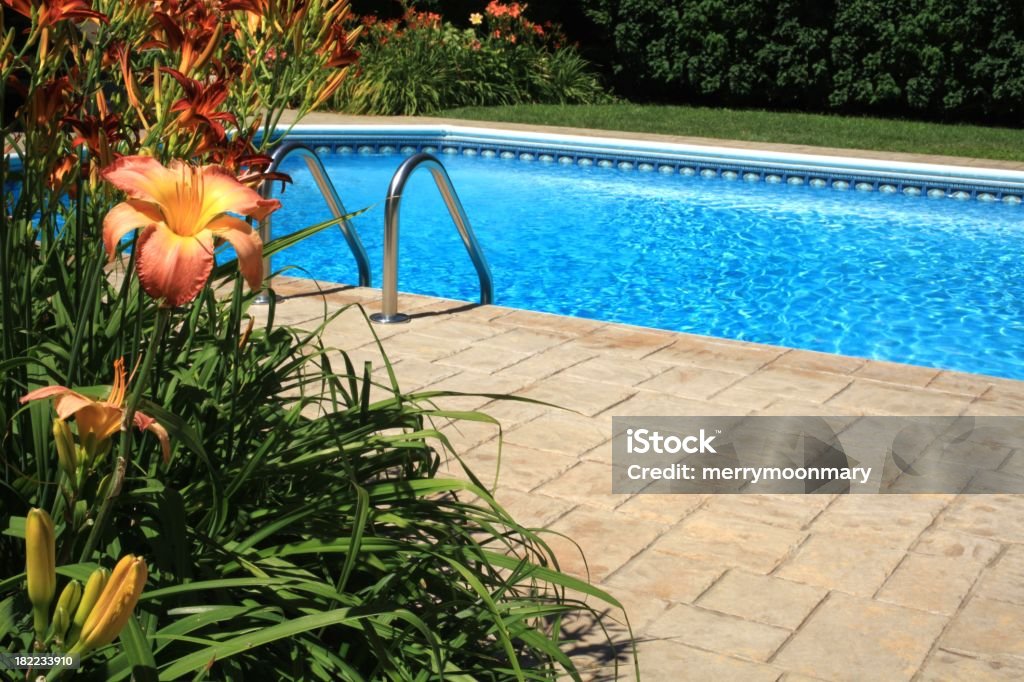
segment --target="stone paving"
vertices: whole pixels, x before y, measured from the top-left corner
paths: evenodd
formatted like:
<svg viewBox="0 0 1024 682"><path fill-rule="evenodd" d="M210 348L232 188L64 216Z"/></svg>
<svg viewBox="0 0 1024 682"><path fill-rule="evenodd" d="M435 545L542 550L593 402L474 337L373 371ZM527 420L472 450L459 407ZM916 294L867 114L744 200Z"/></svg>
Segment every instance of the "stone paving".
<svg viewBox="0 0 1024 682"><path fill-rule="evenodd" d="M1024 495L789 496L785 495L615 495L611 493L611 415L1024 415L1024 382L880 362L402 294L399 309L414 316L408 325L374 325L405 393L426 388L524 396L561 405L573 411L480 397L456 397L441 403L453 409L481 409L502 421L503 443L496 497L523 525L548 527L573 539L552 535L548 539L564 570L590 579L624 603L636 640L644 680L916 680L1024 680ZM278 321L307 327L348 303L361 303L368 313L379 309L379 291L282 278L275 282ZM583 618L569 627L579 642L572 654L589 679L633 679L625 628L612 626L613 646ZM458 423L444 427L455 446L482 480L495 477L499 431L490 425ZM326 328L325 342L377 367L382 360L362 311L352 306ZM1024 453L1014 453L1002 467L1024 471Z"/></svg>
<svg viewBox="0 0 1024 682"><path fill-rule="evenodd" d="M456 398L444 404L454 409L481 409L500 420L504 430L497 498L520 522L563 532L579 545L554 535L549 540L565 570L590 579L620 599L629 614L644 680L910 680L920 682L1024 679L1024 495L785 496L611 495L611 416L620 415L1024 415L1024 383L1014 381L485 306L402 295L399 308L415 315L410 325L375 326L405 392L427 388L521 395L561 405L575 412L480 397ZM310 114L303 123L448 124L1021 170L1024 164L1012 162L445 119ZM378 309L379 291L288 279L278 282L280 319L297 324L319 321L327 310L358 301L369 313ZM588 680L633 679L625 628L612 628L613 646L587 622L579 622L575 658ZM484 481L496 471L498 432L489 426L457 424L446 429L454 444ZM361 313L351 308L329 327L326 340L360 360L381 361ZM1001 467L1024 474L1024 453L1016 452Z"/></svg>

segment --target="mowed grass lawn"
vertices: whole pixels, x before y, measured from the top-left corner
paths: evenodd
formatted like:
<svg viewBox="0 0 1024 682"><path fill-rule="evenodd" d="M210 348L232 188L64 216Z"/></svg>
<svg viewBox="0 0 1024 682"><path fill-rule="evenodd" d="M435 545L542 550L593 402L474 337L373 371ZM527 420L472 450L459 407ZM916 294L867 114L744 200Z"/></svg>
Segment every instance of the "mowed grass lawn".
<svg viewBox="0 0 1024 682"><path fill-rule="evenodd" d="M473 107L444 110L439 116L473 120L577 127L604 130L666 134L758 142L781 143L868 150L929 154L1024 162L1024 130L966 125L954 125L883 119L792 113L622 103L605 105L526 105L491 107Z"/></svg>

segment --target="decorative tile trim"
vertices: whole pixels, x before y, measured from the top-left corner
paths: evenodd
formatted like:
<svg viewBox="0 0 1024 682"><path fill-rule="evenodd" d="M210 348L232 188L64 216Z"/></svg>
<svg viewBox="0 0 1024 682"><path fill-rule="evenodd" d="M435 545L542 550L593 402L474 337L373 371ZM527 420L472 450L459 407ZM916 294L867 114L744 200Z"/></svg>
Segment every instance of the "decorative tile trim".
<svg viewBox="0 0 1024 682"><path fill-rule="evenodd" d="M841 191L876 192L886 195L974 200L989 204L1021 205L1024 201L1024 184L1018 187L1005 187L998 184L954 182L908 175L846 172L830 168L795 167L755 162L743 159L723 160L672 153L639 154L626 150L583 148L522 141L512 145L496 139L482 140L427 132L396 135L387 134L359 135L342 132L330 135L294 132L288 138L306 143L319 153L408 155L423 152L444 156L478 156L488 159L565 166L595 167L626 173L647 172L751 183L763 183Z"/></svg>

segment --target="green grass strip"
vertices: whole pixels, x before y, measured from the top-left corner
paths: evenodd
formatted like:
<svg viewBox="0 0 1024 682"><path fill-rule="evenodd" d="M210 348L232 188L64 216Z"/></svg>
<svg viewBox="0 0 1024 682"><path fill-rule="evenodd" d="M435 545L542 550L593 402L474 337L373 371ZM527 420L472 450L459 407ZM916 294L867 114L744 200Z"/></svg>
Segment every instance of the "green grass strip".
<svg viewBox="0 0 1024 682"><path fill-rule="evenodd" d="M442 111L439 116L463 119L686 136L754 142L786 144L1024 162L1024 130L966 125L954 125L913 121L811 114L619 103L606 105L527 105L459 108Z"/></svg>

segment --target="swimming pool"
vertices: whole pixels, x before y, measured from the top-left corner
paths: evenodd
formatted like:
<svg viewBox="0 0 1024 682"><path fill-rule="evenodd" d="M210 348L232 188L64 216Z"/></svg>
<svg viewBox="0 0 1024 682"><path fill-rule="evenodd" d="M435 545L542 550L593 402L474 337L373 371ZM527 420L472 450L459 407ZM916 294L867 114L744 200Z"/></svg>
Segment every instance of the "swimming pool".
<svg viewBox="0 0 1024 682"><path fill-rule="evenodd" d="M446 166L491 266L498 305L800 348L1024 379L1024 298L1021 260L1024 175L834 159L827 169L791 155L761 157L732 150L697 150L697 154L632 142L618 149L541 140L509 141L434 135L330 135L314 131L296 135L317 148L348 210L371 207L353 221L369 252L376 287L381 283L383 201L388 182L402 159L418 150L434 151ZM428 173L414 174L403 198L399 290L470 301L478 297L477 277ZM305 276L334 282L357 282L355 262L337 231L332 229L276 257L273 266L297 265ZM304 164L296 158L282 167L296 182L283 195L284 208L274 217L275 236L324 220L328 213Z"/></svg>

